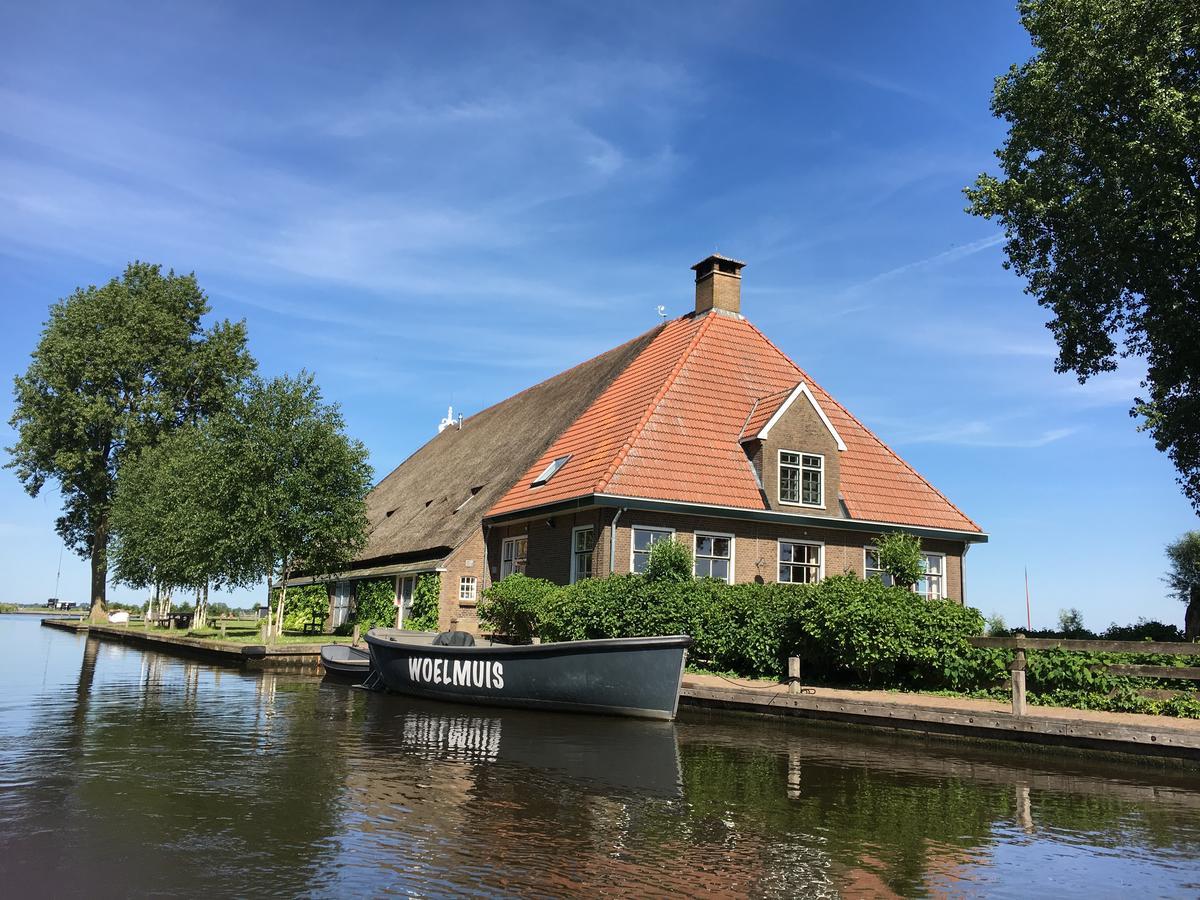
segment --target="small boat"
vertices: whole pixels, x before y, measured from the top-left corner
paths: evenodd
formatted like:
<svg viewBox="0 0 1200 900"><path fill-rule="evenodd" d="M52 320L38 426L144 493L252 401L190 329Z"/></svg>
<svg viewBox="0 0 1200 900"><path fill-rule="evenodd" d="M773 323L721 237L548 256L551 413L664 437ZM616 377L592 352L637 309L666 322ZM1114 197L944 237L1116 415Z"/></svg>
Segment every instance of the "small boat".
<svg viewBox="0 0 1200 900"><path fill-rule="evenodd" d="M322 664L327 674L363 681L368 675L371 667L370 654L366 649L346 644L329 644L321 647L320 655Z"/></svg>
<svg viewBox="0 0 1200 900"><path fill-rule="evenodd" d="M374 668L387 690L425 698L494 706L562 710L669 720L675 717L684 664L691 637L684 635L593 640L527 645L483 643L472 646L433 646L425 634L421 640L394 629L373 629L365 635Z"/></svg>

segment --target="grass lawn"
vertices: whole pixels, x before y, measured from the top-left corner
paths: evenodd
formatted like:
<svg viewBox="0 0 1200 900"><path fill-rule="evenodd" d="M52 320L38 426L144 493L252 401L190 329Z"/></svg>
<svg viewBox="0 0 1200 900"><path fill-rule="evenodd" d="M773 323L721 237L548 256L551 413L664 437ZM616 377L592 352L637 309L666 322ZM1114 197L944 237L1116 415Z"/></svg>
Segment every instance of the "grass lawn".
<svg viewBox="0 0 1200 900"><path fill-rule="evenodd" d="M130 623L130 629L158 635L191 637L229 643L250 644L262 644L261 630L251 622L240 622L232 621L226 625L226 634L223 639L219 630L205 627L188 631L152 626L147 627L138 622ZM298 631L285 631L283 636L275 638L274 644L310 644L351 643L352 635L337 636L329 634L302 633Z"/></svg>

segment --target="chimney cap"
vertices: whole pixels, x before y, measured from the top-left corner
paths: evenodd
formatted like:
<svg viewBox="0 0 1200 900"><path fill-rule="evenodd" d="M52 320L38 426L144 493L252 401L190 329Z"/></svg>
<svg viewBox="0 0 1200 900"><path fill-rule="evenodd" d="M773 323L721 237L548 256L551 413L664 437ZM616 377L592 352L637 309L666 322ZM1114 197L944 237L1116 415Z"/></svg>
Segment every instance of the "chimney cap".
<svg viewBox="0 0 1200 900"><path fill-rule="evenodd" d="M696 273L697 280L714 271L718 271L724 274L740 277L740 271L747 263L720 254L714 253L705 258L691 267Z"/></svg>

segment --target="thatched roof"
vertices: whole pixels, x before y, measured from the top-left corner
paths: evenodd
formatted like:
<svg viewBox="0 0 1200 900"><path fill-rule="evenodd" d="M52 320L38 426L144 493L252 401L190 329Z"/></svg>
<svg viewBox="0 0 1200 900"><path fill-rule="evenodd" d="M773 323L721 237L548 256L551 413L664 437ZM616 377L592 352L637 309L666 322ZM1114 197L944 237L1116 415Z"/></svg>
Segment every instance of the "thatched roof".
<svg viewBox="0 0 1200 900"><path fill-rule="evenodd" d="M378 484L367 497L370 531L369 544L354 567L399 558L442 558L478 528L482 517L653 339L660 326L630 341L465 419L461 428L452 425L431 439Z"/></svg>

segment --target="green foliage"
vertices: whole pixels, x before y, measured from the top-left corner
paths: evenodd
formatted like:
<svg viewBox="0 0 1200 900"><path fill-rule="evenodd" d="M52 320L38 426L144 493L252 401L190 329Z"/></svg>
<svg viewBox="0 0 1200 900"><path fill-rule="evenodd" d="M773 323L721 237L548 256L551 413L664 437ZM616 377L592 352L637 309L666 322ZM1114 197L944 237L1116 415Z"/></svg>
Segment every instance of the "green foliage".
<svg viewBox="0 0 1200 900"><path fill-rule="evenodd" d="M122 275L102 286L77 289L71 296L54 304L26 374L15 379L15 402L10 424L19 434L6 467L14 468L25 489L35 497L49 480L57 481L65 505L55 527L69 548L92 560L92 588L94 612L102 606L105 590L110 505L124 464L179 426L205 418L224 408L256 364L246 351L245 323L218 322L206 330L201 323L210 308L193 275L163 274L159 266L134 261Z"/></svg>
<svg viewBox="0 0 1200 900"><path fill-rule="evenodd" d="M920 539L904 532L894 532L881 535L875 543L880 567L898 587L911 588L924 574L925 568Z"/></svg>
<svg viewBox="0 0 1200 900"><path fill-rule="evenodd" d="M328 587L323 583L288 588L286 610L283 627L289 630L299 630L310 621L314 614L327 615L329 607ZM277 589L271 593L273 600L277 602L279 593Z"/></svg>
<svg viewBox="0 0 1200 900"><path fill-rule="evenodd" d="M439 624L440 600L440 573L425 573L418 577L414 590L411 614L405 621L404 626L407 630L424 631L437 631Z"/></svg>
<svg viewBox="0 0 1200 900"><path fill-rule="evenodd" d="M1182 630L1175 626L1143 618L1139 618L1135 624L1123 626L1112 623L1102 636L1104 640L1149 641L1161 642L1184 641L1184 636Z"/></svg>
<svg viewBox="0 0 1200 900"><path fill-rule="evenodd" d="M1200 291L1200 155L1200 23L1194 3L1165 0L1022 0L1019 9L1036 53L995 81L991 111L1010 126L1003 146L997 151L1002 177L982 174L966 192L972 214L1001 220L1005 228L1007 265L1027 280L1027 292L1053 314L1049 326L1058 344L1057 371L1074 373L1081 381L1116 368L1120 357L1144 357L1148 397L1135 399L1132 411L1175 464L1185 493L1200 511L1200 320L1195 311Z"/></svg>
<svg viewBox="0 0 1200 900"><path fill-rule="evenodd" d="M1082 639L1093 636L1093 633L1088 631L1084 625L1081 610L1073 608L1060 610L1058 617L1060 633L1066 638L1077 638Z"/></svg>
<svg viewBox="0 0 1200 900"><path fill-rule="evenodd" d="M360 581L356 583L356 602L353 622L359 625L363 633L372 628L379 627L394 627L396 619L395 590L393 579L387 578Z"/></svg>
<svg viewBox="0 0 1200 900"><path fill-rule="evenodd" d="M14 613L18 611L18 607L16 604L4 603L0 603L0 614L10 613Z"/></svg>
<svg viewBox="0 0 1200 900"><path fill-rule="evenodd" d="M991 616L986 619L986 634L990 636L1006 636L1009 632L1003 616L998 613Z"/></svg>
<svg viewBox="0 0 1200 900"><path fill-rule="evenodd" d="M654 582L684 583L693 580L693 557L690 548L685 544L672 538L655 542L650 548L645 571L645 578Z"/></svg>
<svg viewBox="0 0 1200 900"><path fill-rule="evenodd" d="M558 589L556 585L548 581L528 577L520 573L514 573L487 588L478 607L478 613L481 623L495 632L519 643L529 643L536 632L538 625L545 619L545 603L548 597Z"/></svg>
<svg viewBox="0 0 1200 900"><path fill-rule="evenodd" d="M1166 553L1169 563L1169 568L1165 579L1172 595L1184 602L1191 602L1196 591L1200 591L1200 531L1193 530L1185 533L1166 547Z"/></svg>

